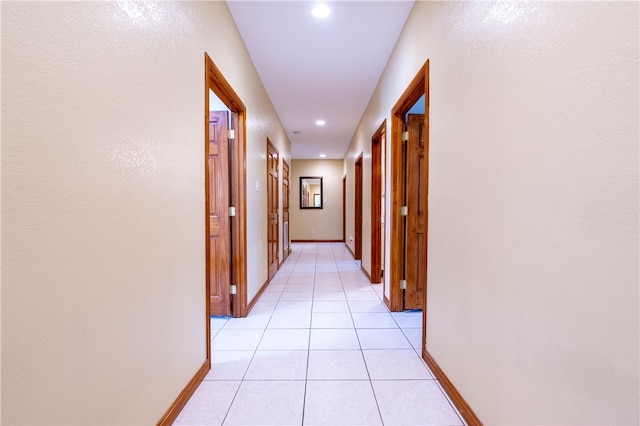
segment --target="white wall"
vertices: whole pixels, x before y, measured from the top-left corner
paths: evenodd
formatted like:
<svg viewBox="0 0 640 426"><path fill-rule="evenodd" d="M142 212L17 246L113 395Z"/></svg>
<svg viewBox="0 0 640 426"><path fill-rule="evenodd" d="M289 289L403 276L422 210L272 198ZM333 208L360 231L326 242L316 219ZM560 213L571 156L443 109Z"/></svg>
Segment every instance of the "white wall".
<svg viewBox="0 0 640 426"><path fill-rule="evenodd" d="M342 190L343 164L342 160L292 160L291 168L290 222L291 240L342 240ZM300 209L300 176L318 176L323 177L323 209ZM316 230L314 235L311 231Z"/></svg>
<svg viewBox="0 0 640 426"><path fill-rule="evenodd" d="M427 349L485 424L639 424L638 175L638 35L638 3L592 2L417 2L354 136L344 163L348 181L353 182L353 161L364 150L365 212L370 204L371 137L426 59L430 59L430 154ZM352 200L347 212L347 232L354 227ZM368 226L364 226L364 241L370 239Z"/></svg>
<svg viewBox="0 0 640 426"><path fill-rule="evenodd" d="M112 2L38 3L2 3L2 424L155 424L205 360L204 149L204 51L208 52L247 106L247 181L250 190L258 179L261 192L248 191L248 276L250 297L266 279L266 136L279 146L281 156L289 156L289 143L224 2Z"/></svg>

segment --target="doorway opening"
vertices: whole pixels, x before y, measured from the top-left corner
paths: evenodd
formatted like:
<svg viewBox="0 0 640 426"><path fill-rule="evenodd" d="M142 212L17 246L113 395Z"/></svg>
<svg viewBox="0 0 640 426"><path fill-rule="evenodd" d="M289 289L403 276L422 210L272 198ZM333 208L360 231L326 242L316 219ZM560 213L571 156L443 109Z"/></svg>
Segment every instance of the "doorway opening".
<svg viewBox="0 0 640 426"><path fill-rule="evenodd" d="M376 284L382 282L385 254L385 222L386 166L386 119L380 126L374 134L372 138L372 178L371 213L371 283Z"/></svg>
<svg viewBox="0 0 640 426"><path fill-rule="evenodd" d="M345 244L347 243L346 236L346 189L347 191L346 174L343 178L342 183L342 240Z"/></svg>
<svg viewBox="0 0 640 426"><path fill-rule="evenodd" d="M394 189L391 199L391 236L389 307L390 311L401 311L405 309L423 309L422 351L424 355L426 346L427 276L427 255L429 159L429 61L427 61L413 79L392 110L391 121L391 184Z"/></svg>
<svg viewBox="0 0 640 426"><path fill-rule="evenodd" d="M267 138L266 156L267 166L267 219L268 236L267 240L268 266L268 281L271 281L279 269L279 222L278 218L279 208L279 152L270 140Z"/></svg>
<svg viewBox="0 0 640 426"><path fill-rule="evenodd" d="M355 163L355 204L354 208L355 212L354 247L354 258L357 260L362 260L362 219L363 187L363 154L360 154Z"/></svg>
<svg viewBox="0 0 640 426"><path fill-rule="evenodd" d="M291 245L289 231L290 226L289 211L290 185L289 179L290 169L288 163L283 158L282 186L283 230L283 253L282 262L285 261L291 252Z"/></svg>
<svg viewBox="0 0 640 426"><path fill-rule="evenodd" d="M206 244L207 356L210 356L210 315L231 315L235 317L245 317L247 313L246 267L246 200L245 183L246 177L244 168L246 153L246 107L208 55L205 53L205 228ZM235 293L231 288L235 285Z"/></svg>

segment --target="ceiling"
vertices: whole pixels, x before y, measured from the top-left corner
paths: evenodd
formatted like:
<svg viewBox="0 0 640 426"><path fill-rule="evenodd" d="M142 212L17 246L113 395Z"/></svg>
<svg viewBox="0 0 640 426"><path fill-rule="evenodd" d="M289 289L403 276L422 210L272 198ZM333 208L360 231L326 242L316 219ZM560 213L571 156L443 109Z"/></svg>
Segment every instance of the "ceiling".
<svg viewBox="0 0 640 426"><path fill-rule="evenodd" d="M312 16L312 8L318 3L307 1L243 1L227 0L228 6L260 76L291 142L292 159L317 159L322 154L331 159L342 159L413 5L414 1L335 1L326 3L332 10L327 18L319 19ZM319 127L314 123L321 118L327 123Z"/></svg>

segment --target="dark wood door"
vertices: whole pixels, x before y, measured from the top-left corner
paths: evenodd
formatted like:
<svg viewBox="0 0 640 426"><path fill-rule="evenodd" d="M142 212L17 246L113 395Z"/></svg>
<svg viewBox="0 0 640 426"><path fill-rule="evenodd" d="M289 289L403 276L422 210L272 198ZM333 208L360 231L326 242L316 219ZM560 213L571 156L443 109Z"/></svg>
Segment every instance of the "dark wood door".
<svg viewBox="0 0 640 426"><path fill-rule="evenodd" d="M229 152L228 129L228 113L224 111L210 112L209 116L207 156L207 187L208 243L206 248L208 265L208 283L210 290L209 310L211 315L230 315L231 311L230 288L230 262L231 258L230 247L230 226L228 210L229 206Z"/></svg>
<svg viewBox="0 0 640 426"><path fill-rule="evenodd" d="M384 157L385 129L386 123L383 123L376 132L372 138L372 160L371 203L371 264L370 279L371 283L380 283L382 280L382 271L384 263L384 204L384 192L385 182L384 165L383 161Z"/></svg>
<svg viewBox="0 0 640 426"><path fill-rule="evenodd" d="M278 270L279 266L278 244L279 242L278 222L279 196L278 175L279 161L279 153L270 141L267 138L267 178L268 220L267 224L268 230L268 276L270 281Z"/></svg>
<svg viewBox="0 0 640 426"><path fill-rule="evenodd" d="M290 227L289 218L289 198L290 194L289 177L289 166L286 161L283 160L282 186L283 230L283 257L282 261L286 260L291 251L289 231Z"/></svg>
<svg viewBox="0 0 640 426"><path fill-rule="evenodd" d="M361 154L355 164L355 227L354 234L355 242L354 253L355 259L360 260L362 259L362 203L363 193L362 195L363 187L363 159Z"/></svg>
<svg viewBox="0 0 640 426"><path fill-rule="evenodd" d="M427 242L426 235L426 198L427 190L425 186L426 180L425 135L424 114L409 114L407 122L408 138L406 150L406 167L407 173L406 182L406 199L408 210L406 228L407 237L406 258L406 277L407 285L404 304L405 309L422 309L427 270L426 259Z"/></svg>
<svg viewBox="0 0 640 426"><path fill-rule="evenodd" d="M346 188L347 190L346 183L346 176L343 177L342 186L342 238L343 242L347 243L346 236Z"/></svg>

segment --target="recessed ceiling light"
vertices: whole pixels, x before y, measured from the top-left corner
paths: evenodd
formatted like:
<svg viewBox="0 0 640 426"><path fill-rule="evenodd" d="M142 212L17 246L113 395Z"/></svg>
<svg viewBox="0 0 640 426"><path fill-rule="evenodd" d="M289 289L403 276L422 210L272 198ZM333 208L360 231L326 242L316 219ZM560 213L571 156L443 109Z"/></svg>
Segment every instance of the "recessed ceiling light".
<svg viewBox="0 0 640 426"><path fill-rule="evenodd" d="M318 4L312 8L312 13L316 18L325 18L329 16L331 12L331 9L325 4Z"/></svg>
<svg viewBox="0 0 640 426"><path fill-rule="evenodd" d="M320 154L319 156L322 158L326 158L326 154Z"/></svg>
<svg viewBox="0 0 640 426"><path fill-rule="evenodd" d="M323 126L327 123L323 120L318 120L314 123L318 126Z"/></svg>

